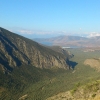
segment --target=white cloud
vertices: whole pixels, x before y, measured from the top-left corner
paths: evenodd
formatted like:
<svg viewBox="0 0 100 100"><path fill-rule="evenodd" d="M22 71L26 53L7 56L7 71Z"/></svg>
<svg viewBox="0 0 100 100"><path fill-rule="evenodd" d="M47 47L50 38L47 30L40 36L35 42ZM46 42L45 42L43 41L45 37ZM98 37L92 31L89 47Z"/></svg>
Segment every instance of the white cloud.
<svg viewBox="0 0 100 100"><path fill-rule="evenodd" d="M15 29L12 31L17 33L24 34L30 34L28 35L35 34L42 34L40 35L44 34L42 35L49 34L56 34L60 35L58 34L62 35L69 34L65 31L48 31L38 30L34 30L22 29Z"/></svg>
<svg viewBox="0 0 100 100"><path fill-rule="evenodd" d="M24 35L30 35L35 34L40 35L38 34L43 35L79 35L77 32L77 34L73 32L65 31L67 30L57 31L47 31L41 30L27 29L19 27L13 27L8 29L12 32L17 33L21 35L21 34Z"/></svg>
<svg viewBox="0 0 100 100"><path fill-rule="evenodd" d="M80 32L82 33L78 32L74 33L76 32L69 32L65 30L59 31L49 31L37 30L31 29L27 29L16 27L15 28L12 28L8 29L12 32L13 32L17 33L21 35L21 34L24 35L30 35L35 34L40 35L38 34L43 35L72 35L76 36L74 35L80 36L89 37L100 36L100 32ZM82 30L81 26L80 29L81 30Z"/></svg>
<svg viewBox="0 0 100 100"><path fill-rule="evenodd" d="M30 30L18 30L17 32L21 33L22 34L33 34L34 32Z"/></svg>
<svg viewBox="0 0 100 100"><path fill-rule="evenodd" d="M100 36L100 33L96 32L92 32L87 36L90 37Z"/></svg>

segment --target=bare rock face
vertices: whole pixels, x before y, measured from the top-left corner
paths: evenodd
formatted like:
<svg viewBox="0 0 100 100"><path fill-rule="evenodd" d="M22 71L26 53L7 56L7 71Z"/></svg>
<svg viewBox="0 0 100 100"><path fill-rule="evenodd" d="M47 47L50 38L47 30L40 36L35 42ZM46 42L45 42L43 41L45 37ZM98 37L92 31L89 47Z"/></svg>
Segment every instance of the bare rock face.
<svg viewBox="0 0 100 100"><path fill-rule="evenodd" d="M44 68L50 68L54 67L68 69L68 64L66 62L66 57L64 55L52 50L42 46L37 43L33 41L18 35L8 31L2 28L0 28L0 69L5 70L11 71L16 67L18 67L22 65L30 65L28 64L35 66L35 67Z"/></svg>

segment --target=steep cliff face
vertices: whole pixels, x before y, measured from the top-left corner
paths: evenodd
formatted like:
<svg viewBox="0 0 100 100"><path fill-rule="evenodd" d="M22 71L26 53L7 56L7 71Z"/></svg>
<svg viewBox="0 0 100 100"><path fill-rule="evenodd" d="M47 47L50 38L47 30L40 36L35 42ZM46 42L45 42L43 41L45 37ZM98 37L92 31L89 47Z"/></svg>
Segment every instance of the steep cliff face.
<svg viewBox="0 0 100 100"><path fill-rule="evenodd" d="M44 68L50 68L55 67L67 69L68 67L67 63L66 62L66 57L64 55L57 52L49 49L40 45L37 43L33 41L18 35L6 30L2 28L0 28L0 70L1 68L4 72L6 70L10 71L14 70L12 69L19 66L26 64L24 65L30 65L28 64L35 66L35 67Z"/></svg>

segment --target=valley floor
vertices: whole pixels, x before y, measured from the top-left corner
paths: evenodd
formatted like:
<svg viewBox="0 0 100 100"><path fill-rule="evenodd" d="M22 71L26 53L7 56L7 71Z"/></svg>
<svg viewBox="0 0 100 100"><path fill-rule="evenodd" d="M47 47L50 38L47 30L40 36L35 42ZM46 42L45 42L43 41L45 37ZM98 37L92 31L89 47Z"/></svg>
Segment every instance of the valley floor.
<svg viewBox="0 0 100 100"><path fill-rule="evenodd" d="M80 86L85 86L87 84L95 81L100 79L100 72L95 69L96 68L92 68L88 65L85 65L84 62L87 59L96 58L100 58L100 51L88 52L83 52L83 50L81 49L68 49L73 55L74 53L74 57L70 59L72 61L77 63L73 71L72 69L69 70L65 70L61 69L57 70L58 69L52 69L52 71L46 70L46 73L44 78L40 81L33 83L25 85L27 86L22 90L24 91L17 92L16 90L15 94L10 95L10 93L9 96L9 98L5 97L5 99L3 99L3 96L5 95L0 96L0 100L31 100L63 100L78 100L78 99L65 99L65 97L66 95L71 96L70 91L73 90L75 92L76 87L80 88L82 87ZM93 94L94 98L90 99L96 100L100 100L96 98L100 98L98 95L99 94ZM59 97L59 96L63 99L55 99ZM47 75L52 75L49 77L47 77ZM8 93L10 92L2 92L4 93ZM85 99L83 98L83 100L87 100ZM86 99L89 100L89 99L90 98ZM80 98L79 100L82 100ZM40 75L42 75L41 73ZM73 96L71 97L73 98ZM78 86L79 84L79 87ZM18 95L15 95L16 94ZM11 99L12 98L14 99Z"/></svg>

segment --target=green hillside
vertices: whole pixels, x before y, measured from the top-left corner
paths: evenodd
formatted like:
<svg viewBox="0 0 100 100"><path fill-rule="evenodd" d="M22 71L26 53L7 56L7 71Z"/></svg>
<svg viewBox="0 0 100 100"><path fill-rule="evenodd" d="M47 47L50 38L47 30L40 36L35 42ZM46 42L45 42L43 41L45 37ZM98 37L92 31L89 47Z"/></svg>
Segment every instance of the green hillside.
<svg viewBox="0 0 100 100"><path fill-rule="evenodd" d="M60 93L59 94L49 98L46 100L100 100L100 80L96 80L98 81L94 81L90 83L86 84L82 86L81 87L79 83L75 85L77 86L73 87L75 88L71 90L66 92Z"/></svg>
<svg viewBox="0 0 100 100"><path fill-rule="evenodd" d="M31 40L16 34L9 31L5 29L1 28L0 29L0 100L18 100L23 94L26 89L31 87L31 85L36 84L41 81L49 79L52 77L53 77L58 74L58 73L66 70L69 68L68 61L67 57L64 55L41 45Z"/></svg>
<svg viewBox="0 0 100 100"><path fill-rule="evenodd" d="M45 100L50 97L60 93L72 90L79 84L79 86L82 86L86 84L100 79L100 73L93 68L92 68L89 66L84 65L84 63L85 59L90 58L97 57L97 58L99 57L99 53L100 51L90 52L86 53L81 49L70 49L71 53L75 54L74 55L74 56L71 60L78 63L75 67L75 69L74 70L70 70L58 69L54 68L50 70L45 69L41 69L34 67L34 75L30 66L30 70L28 66L20 67L22 70L23 68L24 72L20 71L21 72L16 71L12 74L14 75L14 74L16 75L12 77L14 78L12 86L11 87L12 80L11 82L8 86L6 83L4 87L4 83L1 88L2 91L0 92L1 94L0 99L5 100L18 100L19 98L22 99L22 98L28 100ZM28 70L28 74L24 73ZM19 85L14 84L18 82ZM6 76L5 76L7 80L8 77ZM22 75L24 77L19 77ZM11 79L13 79L10 76L9 76ZM6 81L5 84L7 81L6 79ZM13 87L15 88L10 88ZM16 70L18 70L17 68ZM9 89L8 87L9 85ZM33 79L35 80L32 80ZM22 83L19 83L20 82ZM5 87L7 88L4 88ZM11 92L8 92L9 91Z"/></svg>
<svg viewBox="0 0 100 100"><path fill-rule="evenodd" d="M72 53L75 55L71 60L76 61L78 63L75 67L75 68L70 76L69 78L68 76L67 79L70 79L67 81L71 83L66 85L68 86L65 85L66 87L65 86L63 90L66 88L66 91L60 91L60 92L54 95L50 96L52 98L48 98L48 100L68 100L66 99L71 100L82 100L80 99L84 100L98 100L100 99L99 94L100 96L99 92L100 94L99 90L100 92L100 81L97 80L100 80L100 72L97 72L99 71L95 68L96 67L92 68L88 65L89 66L85 65L84 66L84 61L87 59L94 58L98 58L100 57L99 53L100 55L100 50L97 50L93 52L84 52L84 49L69 49L71 52ZM84 93L82 92L84 94L80 94L81 89L83 92L83 87L84 89ZM97 91L96 91L93 89L97 89ZM66 77L64 77L65 79L66 79ZM91 97L88 96L91 95ZM70 86L70 90L69 88ZM82 98L83 96L83 99Z"/></svg>
<svg viewBox="0 0 100 100"><path fill-rule="evenodd" d="M82 49L66 49L71 52L69 53L74 55L71 59L66 62L66 58L69 58L64 55L64 53L68 54L65 49L65 51L61 53L62 49L61 48L57 49L55 47L51 48L54 50L52 50L46 47L42 46L37 43L33 41L23 37L10 32L6 30L1 28L0 39L0 100L45 100L50 97L54 96L60 93L73 90L73 92L72 93L76 91L76 86L80 86L80 87L97 80L100 80L100 72L96 70L94 66L92 69L89 65L85 65L84 62L87 59L92 59L96 58L99 59L100 57L100 50L94 50L86 52L83 52L86 50ZM93 96L95 95L94 93Z"/></svg>
<svg viewBox="0 0 100 100"><path fill-rule="evenodd" d="M66 71L62 70L62 72L59 72L57 71L55 76L54 76L49 79L43 81L37 82L39 83L33 84L29 87L31 88L27 88L25 92L24 91L23 95L27 94L28 99L26 100L34 100L32 99L41 100L45 100L49 97L53 96L60 93L72 90L79 84L81 86L83 86L84 85L100 79L100 73L96 70L95 69L88 66L84 65L84 60L88 58L93 58L94 56L98 58L99 57L99 53L100 51L90 52L86 53L81 49L73 49L69 50L75 55L71 60L78 63L75 67L75 69L73 70L68 70Z"/></svg>

